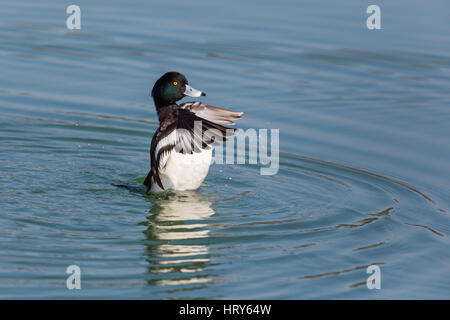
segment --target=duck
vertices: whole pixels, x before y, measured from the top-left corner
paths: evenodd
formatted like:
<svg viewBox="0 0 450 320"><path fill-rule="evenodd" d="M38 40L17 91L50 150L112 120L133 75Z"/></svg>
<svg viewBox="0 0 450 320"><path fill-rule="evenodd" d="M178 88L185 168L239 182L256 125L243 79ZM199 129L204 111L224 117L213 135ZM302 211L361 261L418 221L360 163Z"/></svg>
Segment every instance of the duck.
<svg viewBox="0 0 450 320"><path fill-rule="evenodd" d="M233 124L243 116L245 112L238 112L205 104L198 101L186 102L178 105L177 102L187 96L195 98L206 96L205 93L190 86L185 76L178 72L172 71L164 74L154 84L151 93L159 120L159 126L152 138L150 148L150 170L144 182L148 192L162 192L170 189L175 191L196 190L201 186L208 173L212 160L213 147L226 141L227 137L233 135L237 129L226 127Z"/></svg>

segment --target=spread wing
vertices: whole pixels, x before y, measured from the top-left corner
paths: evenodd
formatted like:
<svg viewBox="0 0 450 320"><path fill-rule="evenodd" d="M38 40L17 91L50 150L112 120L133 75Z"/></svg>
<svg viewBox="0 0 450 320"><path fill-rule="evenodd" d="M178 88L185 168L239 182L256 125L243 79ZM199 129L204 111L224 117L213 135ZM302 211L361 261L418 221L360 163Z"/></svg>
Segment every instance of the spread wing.
<svg viewBox="0 0 450 320"><path fill-rule="evenodd" d="M163 122L153 137L151 145L151 169L144 183L150 190L152 179L164 190L159 173L166 165L171 152L177 152L190 154L201 151L203 149L209 149L211 145L215 145L220 142L226 141L226 136L232 135L235 129L225 127L224 125L233 125L235 120L240 119L243 114L242 112L235 112L220 108L205 105L199 102L194 102L181 105L179 109L175 110L176 114L172 121Z"/></svg>
<svg viewBox="0 0 450 320"><path fill-rule="evenodd" d="M236 120L239 120L244 114L244 112L237 112L225 109L204 104L200 102L188 102L181 105L180 106L181 109L188 110L195 114L197 116L212 122L216 124L225 125L234 125Z"/></svg>

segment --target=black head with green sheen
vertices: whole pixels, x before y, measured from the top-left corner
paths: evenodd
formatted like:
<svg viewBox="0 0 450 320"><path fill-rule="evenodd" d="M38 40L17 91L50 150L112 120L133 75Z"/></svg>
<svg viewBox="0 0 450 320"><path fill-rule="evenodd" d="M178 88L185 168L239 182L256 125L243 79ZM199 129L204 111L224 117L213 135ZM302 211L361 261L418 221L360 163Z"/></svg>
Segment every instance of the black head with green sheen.
<svg viewBox="0 0 450 320"><path fill-rule="evenodd" d="M161 77L157 80L152 90L151 94L154 100L156 107L161 107L174 104L179 100L186 96L196 97L205 96L206 94L189 86L186 78L183 74L176 72L167 72Z"/></svg>

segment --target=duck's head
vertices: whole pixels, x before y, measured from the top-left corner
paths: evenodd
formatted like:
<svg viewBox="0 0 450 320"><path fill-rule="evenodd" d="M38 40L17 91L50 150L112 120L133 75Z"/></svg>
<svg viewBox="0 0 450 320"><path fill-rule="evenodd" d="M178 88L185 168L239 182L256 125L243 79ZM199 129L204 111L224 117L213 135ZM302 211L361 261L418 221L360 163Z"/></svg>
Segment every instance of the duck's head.
<svg viewBox="0 0 450 320"><path fill-rule="evenodd" d="M205 96L206 94L203 92L195 89L188 85L188 82L186 78L183 74L176 72L168 72L158 79L153 87L151 94L157 107L165 106L173 104L177 101L181 99L186 96L195 97Z"/></svg>

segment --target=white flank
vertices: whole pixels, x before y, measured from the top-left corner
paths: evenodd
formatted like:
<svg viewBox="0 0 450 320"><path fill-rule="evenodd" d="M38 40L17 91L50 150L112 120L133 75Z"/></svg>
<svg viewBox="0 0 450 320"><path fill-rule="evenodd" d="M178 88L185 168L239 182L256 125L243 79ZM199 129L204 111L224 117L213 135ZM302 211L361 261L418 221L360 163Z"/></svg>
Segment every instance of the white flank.
<svg viewBox="0 0 450 320"><path fill-rule="evenodd" d="M167 157L167 161L164 168L160 170L161 181L165 189L171 189L183 191L184 190L194 190L199 188L208 173L212 157L212 147L208 150L203 150L199 153L187 154L183 154L172 150ZM156 183L152 180L152 186L151 190L157 192L162 191Z"/></svg>
<svg viewBox="0 0 450 320"><path fill-rule="evenodd" d="M176 144L177 140L177 134L176 130L175 130L170 133L170 134L159 141L155 149L155 153L156 157L158 157L159 152L161 148L167 145ZM160 161L159 164L159 168L164 168L168 159L168 154L164 155L161 155Z"/></svg>

